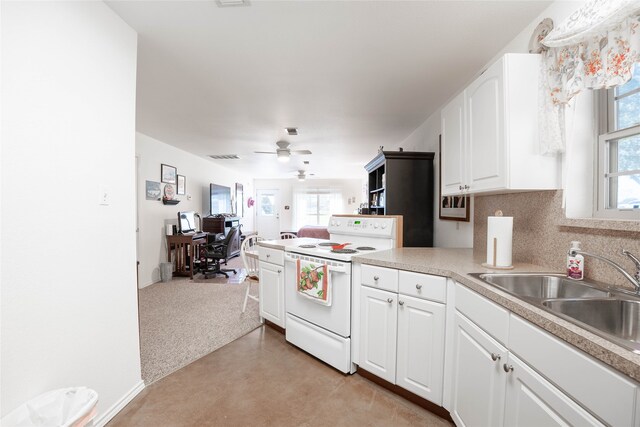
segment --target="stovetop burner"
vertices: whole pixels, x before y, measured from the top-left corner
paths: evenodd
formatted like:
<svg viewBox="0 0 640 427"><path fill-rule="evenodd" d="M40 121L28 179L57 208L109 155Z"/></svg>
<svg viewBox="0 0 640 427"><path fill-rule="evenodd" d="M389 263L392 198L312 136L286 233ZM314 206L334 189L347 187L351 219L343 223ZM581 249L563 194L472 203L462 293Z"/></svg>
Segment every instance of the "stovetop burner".
<svg viewBox="0 0 640 427"><path fill-rule="evenodd" d="M323 243L319 243L318 246L333 246L338 245L338 243L332 242L321 242Z"/></svg>
<svg viewBox="0 0 640 427"><path fill-rule="evenodd" d="M345 254L351 254L358 253L358 251L353 249L335 249L331 250L332 253Z"/></svg>
<svg viewBox="0 0 640 427"><path fill-rule="evenodd" d="M317 246L313 244L302 244L304 245L300 245L297 247L302 248L314 248Z"/></svg>
<svg viewBox="0 0 640 427"><path fill-rule="evenodd" d="M358 247L355 249L363 251L372 250L376 250L376 248L375 247L365 246L360 246L362 247Z"/></svg>

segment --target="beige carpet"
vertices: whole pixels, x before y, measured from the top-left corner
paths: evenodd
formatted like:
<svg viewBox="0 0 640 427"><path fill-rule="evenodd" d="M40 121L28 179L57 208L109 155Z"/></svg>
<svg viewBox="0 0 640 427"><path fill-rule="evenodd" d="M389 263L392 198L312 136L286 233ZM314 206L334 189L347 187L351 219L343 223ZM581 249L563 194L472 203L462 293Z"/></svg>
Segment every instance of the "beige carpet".
<svg viewBox="0 0 640 427"><path fill-rule="evenodd" d="M238 268L238 275L230 274L229 280L222 276L206 279L199 275L192 281L187 278L176 278L170 282L154 284L139 290L140 333L142 377L147 385L177 370L240 337L260 326L258 305L256 301L249 300L245 314L241 312L246 285L243 281L245 275L240 257L232 259L226 268ZM257 285L253 285L252 294L257 294Z"/></svg>

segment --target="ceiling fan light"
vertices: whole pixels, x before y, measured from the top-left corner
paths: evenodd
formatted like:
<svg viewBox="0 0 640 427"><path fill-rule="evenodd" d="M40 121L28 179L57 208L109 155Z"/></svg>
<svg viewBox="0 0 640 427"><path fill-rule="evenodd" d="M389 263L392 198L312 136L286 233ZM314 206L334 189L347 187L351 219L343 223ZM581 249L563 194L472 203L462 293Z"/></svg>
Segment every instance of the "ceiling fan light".
<svg viewBox="0 0 640 427"><path fill-rule="evenodd" d="M277 157L278 161L283 162L288 162L289 160L289 153L283 150L283 151L278 150L277 155Z"/></svg>
<svg viewBox="0 0 640 427"><path fill-rule="evenodd" d="M298 181L305 181L306 177L305 175L301 173L302 174L298 174Z"/></svg>

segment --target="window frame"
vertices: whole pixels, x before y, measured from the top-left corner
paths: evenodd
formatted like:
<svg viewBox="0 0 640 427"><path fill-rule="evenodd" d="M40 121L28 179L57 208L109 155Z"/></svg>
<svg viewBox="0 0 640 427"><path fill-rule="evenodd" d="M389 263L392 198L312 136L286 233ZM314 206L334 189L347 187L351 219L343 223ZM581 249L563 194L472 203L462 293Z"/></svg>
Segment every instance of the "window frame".
<svg viewBox="0 0 640 427"><path fill-rule="evenodd" d="M597 90L596 105L596 121L598 130L597 134L596 169L595 186L597 193L594 198L593 216L597 218L627 220L640 220L640 209L607 208L609 193L607 182L609 175L610 155L609 142L636 135L640 135L640 124L619 130L614 130L616 125L615 107L615 88ZM625 97L640 92L640 88L626 93Z"/></svg>

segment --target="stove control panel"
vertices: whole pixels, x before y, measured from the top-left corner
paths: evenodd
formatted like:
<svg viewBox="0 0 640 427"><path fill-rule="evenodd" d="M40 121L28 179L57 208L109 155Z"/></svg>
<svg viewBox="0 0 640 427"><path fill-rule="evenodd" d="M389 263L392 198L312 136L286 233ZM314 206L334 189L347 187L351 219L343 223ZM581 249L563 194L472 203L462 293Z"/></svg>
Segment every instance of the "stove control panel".
<svg viewBox="0 0 640 427"><path fill-rule="evenodd" d="M388 237L392 237L395 232L396 218L377 218L369 216L367 217L331 217L329 223L328 230L330 234L339 234Z"/></svg>

